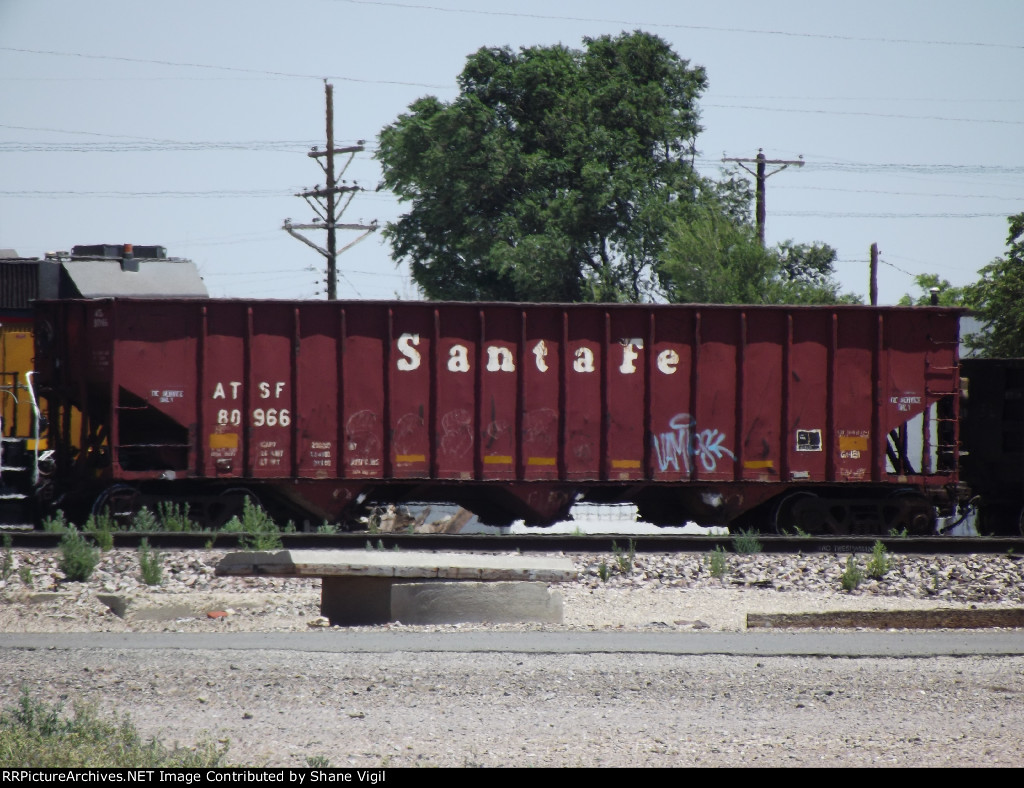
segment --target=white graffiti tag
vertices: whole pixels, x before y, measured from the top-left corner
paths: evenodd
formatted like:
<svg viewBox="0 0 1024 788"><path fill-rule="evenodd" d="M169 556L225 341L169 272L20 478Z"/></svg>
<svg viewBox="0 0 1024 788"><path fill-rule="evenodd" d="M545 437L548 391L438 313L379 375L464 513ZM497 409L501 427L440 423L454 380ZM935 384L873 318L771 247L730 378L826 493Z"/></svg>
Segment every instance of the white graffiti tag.
<svg viewBox="0 0 1024 788"><path fill-rule="evenodd" d="M698 430L689 413L682 413L674 416L669 422L671 431L651 436L659 468L663 473L671 466L675 471L680 471L680 458L682 459L683 469L688 475L691 471L691 458L698 458L704 470L711 472L716 470L718 461L725 455L734 460L736 455L722 444L727 437L717 429Z"/></svg>

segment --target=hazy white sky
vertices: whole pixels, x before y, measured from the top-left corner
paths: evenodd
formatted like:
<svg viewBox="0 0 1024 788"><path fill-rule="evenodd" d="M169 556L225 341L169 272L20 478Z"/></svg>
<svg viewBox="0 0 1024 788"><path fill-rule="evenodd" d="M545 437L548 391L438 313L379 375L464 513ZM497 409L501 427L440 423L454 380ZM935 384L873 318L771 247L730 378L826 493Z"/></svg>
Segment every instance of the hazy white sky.
<svg viewBox="0 0 1024 788"><path fill-rule="evenodd" d="M196 260L213 295L262 298L323 298L323 258L280 230L284 218L308 223L313 212L293 193L323 182L322 172L305 151L324 142L324 77L334 84L336 142L367 140L367 152L353 163L347 175L372 189L380 179L372 156L378 132L425 93L451 100L466 56L482 46L581 45L583 38L642 28L667 40L679 56L707 69L710 86L700 102L705 130L698 140L700 171L715 176L724 156L793 159L802 154L807 165L769 178L767 241L827 242L838 249L843 288L867 296L869 246L876 241L881 248L880 303L893 303L913 286L913 273L935 272L959 285L974 280L976 270L1004 252L1008 215L1024 211L1024 99L1018 91L1024 67L1024 3L1019 0L863 0L859 3L635 0L631 2L434 0L431 4L361 0L184 0L163 4L123 0L0 0L0 245L26 255L96 243L161 244L173 255ZM416 298L416 290L377 235L340 257L340 297ZM368 192L357 197L345 215L347 221L392 220L402 209L388 194Z"/></svg>

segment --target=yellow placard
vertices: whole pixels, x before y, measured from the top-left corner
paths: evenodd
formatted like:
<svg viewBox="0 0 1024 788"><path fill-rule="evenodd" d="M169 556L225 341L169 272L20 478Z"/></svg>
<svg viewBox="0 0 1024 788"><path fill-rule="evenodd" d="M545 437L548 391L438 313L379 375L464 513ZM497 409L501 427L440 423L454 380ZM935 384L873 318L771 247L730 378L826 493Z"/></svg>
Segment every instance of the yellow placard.
<svg viewBox="0 0 1024 788"><path fill-rule="evenodd" d="M238 449L238 433L216 433L209 436L209 449Z"/></svg>
<svg viewBox="0 0 1024 788"><path fill-rule="evenodd" d="M867 451L868 447L868 438L865 436L839 436L839 447L840 451Z"/></svg>

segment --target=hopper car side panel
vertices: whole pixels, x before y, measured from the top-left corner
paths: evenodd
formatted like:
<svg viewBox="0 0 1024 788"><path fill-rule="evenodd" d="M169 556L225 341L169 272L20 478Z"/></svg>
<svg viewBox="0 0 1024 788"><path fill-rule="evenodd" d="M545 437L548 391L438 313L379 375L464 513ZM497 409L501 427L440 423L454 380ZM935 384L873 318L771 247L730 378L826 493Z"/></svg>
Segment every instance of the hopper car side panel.
<svg viewBox="0 0 1024 788"><path fill-rule="evenodd" d="M634 501L652 522L727 523L794 489L881 495L898 488L936 496L956 484L957 310L900 308L474 304L375 302L110 300L42 302L36 316L47 326L37 348L41 379L55 408L50 427L64 448L60 466L83 489L115 484L150 485L189 482L189 489L236 490L252 486L278 493L314 517L342 518L361 500L445 500L461 503L494 521L520 516L541 524L565 515L574 500ZM89 415L76 444L58 413L83 404Z"/></svg>

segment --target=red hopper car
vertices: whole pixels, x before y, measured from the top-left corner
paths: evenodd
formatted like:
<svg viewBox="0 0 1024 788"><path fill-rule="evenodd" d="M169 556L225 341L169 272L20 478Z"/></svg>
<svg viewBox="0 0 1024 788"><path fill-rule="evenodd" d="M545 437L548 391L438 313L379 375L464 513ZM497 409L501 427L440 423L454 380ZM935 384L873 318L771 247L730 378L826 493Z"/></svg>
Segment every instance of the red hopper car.
<svg viewBox="0 0 1024 788"><path fill-rule="evenodd" d="M268 508L313 523L349 521L371 502L442 501L462 504L486 522L548 524L564 517L577 500L636 503L642 519L659 524L697 523L843 533L884 532L892 528L931 533L936 511L952 514L964 496L958 477L958 309L940 308L369 302L102 299L37 303L36 364L66 508L180 499L209 521L223 520L249 492ZM86 415L76 432L67 416L74 405Z"/></svg>

